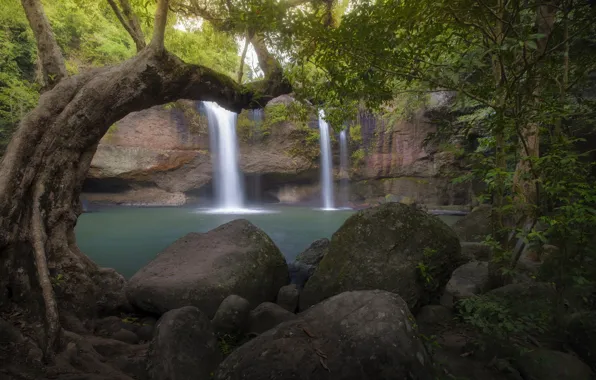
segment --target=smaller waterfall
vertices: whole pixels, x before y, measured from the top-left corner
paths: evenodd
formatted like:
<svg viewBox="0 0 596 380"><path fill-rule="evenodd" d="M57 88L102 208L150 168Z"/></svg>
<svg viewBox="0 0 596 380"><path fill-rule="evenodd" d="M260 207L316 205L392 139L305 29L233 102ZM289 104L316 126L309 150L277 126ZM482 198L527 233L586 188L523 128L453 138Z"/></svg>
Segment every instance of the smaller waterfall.
<svg viewBox="0 0 596 380"><path fill-rule="evenodd" d="M210 141L214 171L214 192L217 199L217 207L223 212L228 212L232 213L244 210L244 198L243 183L238 163L238 145L236 133L236 114L226 110L213 102L204 102L207 113L210 136Z"/></svg>
<svg viewBox="0 0 596 380"><path fill-rule="evenodd" d="M334 202L332 170L332 161L331 148L330 135L328 123L324 119L325 115L323 110L319 110L319 119L320 141L321 156L320 167L321 177L322 195L323 209L330 210L334 209Z"/></svg>
<svg viewBox="0 0 596 380"><path fill-rule="evenodd" d="M349 175L348 144L347 129L345 129L340 132L340 200L342 207L348 207L349 203Z"/></svg>

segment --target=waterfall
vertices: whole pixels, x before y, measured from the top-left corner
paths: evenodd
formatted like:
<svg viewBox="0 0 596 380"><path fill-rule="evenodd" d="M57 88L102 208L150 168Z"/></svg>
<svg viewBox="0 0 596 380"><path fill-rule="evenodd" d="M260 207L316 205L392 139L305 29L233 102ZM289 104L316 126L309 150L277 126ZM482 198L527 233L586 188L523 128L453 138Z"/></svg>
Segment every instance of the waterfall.
<svg viewBox="0 0 596 380"><path fill-rule="evenodd" d="M345 129L340 132L340 199L341 205L344 207L348 207L349 201L349 171L348 148L347 129Z"/></svg>
<svg viewBox="0 0 596 380"><path fill-rule="evenodd" d="M236 133L236 114L226 110L213 102L204 102L207 114L210 136L210 142L214 172L214 191L217 201L217 207L223 212L243 211L244 207L244 198L243 183L238 163L238 145Z"/></svg>
<svg viewBox="0 0 596 380"><path fill-rule="evenodd" d="M332 162L330 138L329 128L328 124L324 119L325 115L323 110L319 110L320 147L321 149L321 161L320 165L321 177L322 194L323 208L329 210L334 209L333 179L332 176Z"/></svg>

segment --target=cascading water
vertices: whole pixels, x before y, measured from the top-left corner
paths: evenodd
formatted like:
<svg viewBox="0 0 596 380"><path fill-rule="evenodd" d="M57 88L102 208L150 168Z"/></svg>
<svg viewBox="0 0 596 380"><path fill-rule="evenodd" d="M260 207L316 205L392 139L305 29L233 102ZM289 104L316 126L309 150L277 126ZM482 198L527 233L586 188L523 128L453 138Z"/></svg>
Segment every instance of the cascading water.
<svg viewBox="0 0 596 380"><path fill-rule="evenodd" d="M232 213L245 211L244 206L244 198L243 183L238 163L238 145L236 133L236 122L237 114L224 109L214 102L204 102L205 107L207 114L210 136L210 142L214 172L214 190L217 200L218 211Z"/></svg>
<svg viewBox="0 0 596 380"><path fill-rule="evenodd" d="M345 129L340 132L340 196L340 200L342 207L348 207L349 199L349 179L348 164L349 166L348 157L348 148L347 129Z"/></svg>
<svg viewBox="0 0 596 380"><path fill-rule="evenodd" d="M321 173L322 196L323 208L327 210L331 210L334 209L333 178L332 177L332 163L331 148L329 128L328 124L324 119L325 115L323 110L319 110L319 123L320 137L321 159L320 169Z"/></svg>

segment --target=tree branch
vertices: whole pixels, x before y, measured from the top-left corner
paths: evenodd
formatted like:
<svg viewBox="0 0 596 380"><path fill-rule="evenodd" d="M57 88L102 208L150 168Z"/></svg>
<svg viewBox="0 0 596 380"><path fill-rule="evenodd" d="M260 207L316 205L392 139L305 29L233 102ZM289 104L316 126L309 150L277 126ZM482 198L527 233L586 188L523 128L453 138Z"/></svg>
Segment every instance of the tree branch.
<svg viewBox="0 0 596 380"><path fill-rule="evenodd" d="M123 9L124 15L120 10L114 0L107 0L117 17L120 22L132 38L136 46L137 52L141 51L146 45L144 35L140 27L138 19L132 10L132 9L128 0L119 0L120 3Z"/></svg>
<svg viewBox="0 0 596 380"><path fill-rule="evenodd" d="M39 0L21 0L22 5L26 14L29 24L33 31L37 44L38 56L41 62L43 79L43 90L46 91L52 88L62 79L67 77L67 73L63 57L54 35L50 24L45 14L42 4Z"/></svg>
<svg viewBox="0 0 596 380"><path fill-rule="evenodd" d="M248 30L247 32L243 50L241 55L240 64L238 75L238 83L242 83L243 71L244 69L245 59L252 35Z"/></svg>
<svg viewBox="0 0 596 380"><path fill-rule="evenodd" d="M168 9L169 4L169 0L159 0L156 11L155 18L153 36L150 44L152 48L155 52L160 53L164 51L164 47L165 29L167 21Z"/></svg>

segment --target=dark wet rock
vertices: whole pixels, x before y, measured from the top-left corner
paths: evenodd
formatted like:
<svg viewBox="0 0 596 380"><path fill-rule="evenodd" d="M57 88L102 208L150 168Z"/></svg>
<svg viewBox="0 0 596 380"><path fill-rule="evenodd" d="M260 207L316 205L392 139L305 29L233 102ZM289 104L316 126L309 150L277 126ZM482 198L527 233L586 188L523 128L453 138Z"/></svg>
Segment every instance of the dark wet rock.
<svg viewBox="0 0 596 380"><path fill-rule="evenodd" d="M162 316L157 324L154 338L151 342L147 358L149 378L153 380L165 380L209 379L212 372L217 366L221 360L221 354L210 322L206 315L194 307L189 306L169 311Z"/></svg>
<svg viewBox="0 0 596 380"><path fill-rule="evenodd" d="M454 223L452 227L455 232L462 242L480 242L485 240L486 236L492 234L491 219L492 207L489 205L480 205L467 215Z"/></svg>
<svg viewBox="0 0 596 380"><path fill-rule="evenodd" d="M459 267L455 270L446 286L443 296L441 298L441 304L446 307L451 308L460 300L471 297L478 294L481 294L489 290L489 275L488 262L473 261Z"/></svg>
<svg viewBox="0 0 596 380"><path fill-rule="evenodd" d="M129 330L125 329L121 329L113 334L112 333L112 338L123 342L131 344L135 344L139 342L139 337L133 332Z"/></svg>
<svg viewBox="0 0 596 380"><path fill-rule="evenodd" d="M310 277L315 273L316 267L312 265L308 265L303 263L297 262L293 262L288 264L288 268L290 279L290 283L296 285L300 289L304 288L304 286Z"/></svg>
<svg viewBox="0 0 596 380"><path fill-rule="evenodd" d="M306 250L299 254L297 256L295 261L300 262L307 265L311 265L316 267L327 253L329 248L330 241L326 238L322 238L312 243Z"/></svg>
<svg viewBox="0 0 596 380"><path fill-rule="evenodd" d="M248 332L253 333L260 334L278 325L283 322L296 318L295 314L288 311L280 306L269 302L267 302L260 305L249 313L249 323Z"/></svg>
<svg viewBox="0 0 596 380"><path fill-rule="evenodd" d="M114 316L109 316L95 321L95 332L99 335L105 337L109 337L118 331L125 327L125 323L121 318ZM76 333L77 331L72 330Z"/></svg>
<svg viewBox="0 0 596 380"><path fill-rule="evenodd" d="M309 309L294 320L285 322L264 333L235 350L221 365L214 376L218 380L260 380L265 379L324 380L401 380L405 379L434 380L433 366L416 331L415 322L405 302L395 294L383 291L366 291L346 292L331 298Z"/></svg>
<svg viewBox="0 0 596 380"><path fill-rule="evenodd" d="M160 314L169 310L189 305L195 306L212 318L222 301L229 295L235 294L248 300L252 307L266 301L274 301L280 287L286 285L289 281L287 265L283 256L270 238L261 230L246 220L240 219L225 224L206 233L191 233L178 240L163 251L151 262L132 277L127 286L127 295L132 304L147 312Z"/></svg>
<svg viewBox="0 0 596 380"><path fill-rule="evenodd" d="M303 310L327 298L345 291L367 289L380 289L397 293L414 309L440 297L440 291L447 282L454 269L462 263L460 243L456 235L443 221L414 206L397 203L389 203L380 206L360 211L349 218L332 237L328 254L323 258L314 274L308 281L300 296L300 310Z"/></svg>
<svg viewBox="0 0 596 380"><path fill-rule="evenodd" d="M251 309L250 304L246 299L235 295L230 295L223 300L212 320L212 324L216 332L221 333L237 333L244 332L247 326L249 313Z"/></svg>
<svg viewBox="0 0 596 380"><path fill-rule="evenodd" d="M287 310L293 313L297 310L299 298L299 290L296 284L290 284L280 288L278 293L277 300L277 304Z"/></svg>
<svg viewBox="0 0 596 380"><path fill-rule="evenodd" d="M154 326L152 325L147 324L145 325L140 326L136 333L140 340L145 342L150 341L153 337L154 330Z"/></svg>
<svg viewBox="0 0 596 380"><path fill-rule="evenodd" d="M462 242L461 245L462 256L466 258L471 261L477 260L480 261L489 261L492 257L492 248L488 245L483 243L475 242Z"/></svg>
<svg viewBox="0 0 596 380"><path fill-rule="evenodd" d="M573 349L584 362L588 364L596 371L596 311L591 311L589 312L585 312L575 313L570 316L567 322L567 340Z"/></svg>
<svg viewBox="0 0 596 380"><path fill-rule="evenodd" d="M125 293L126 281L124 277L113 269L111 268L101 268L95 273L94 281L99 287L97 304L97 310L100 315L108 315L120 312L127 312L132 310Z"/></svg>
<svg viewBox="0 0 596 380"><path fill-rule="evenodd" d="M416 321L421 325L445 325L451 323L454 317L451 309L441 305L427 305L420 309L416 316Z"/></svg>
<svg viewBox="0 0 596 380"><path fill-rule="evenodd" d="M525 380L592 380L592 373L590 367L576 357L566 353L544 349L538 349L522 355L517 362L518 369Z"/></svg>

